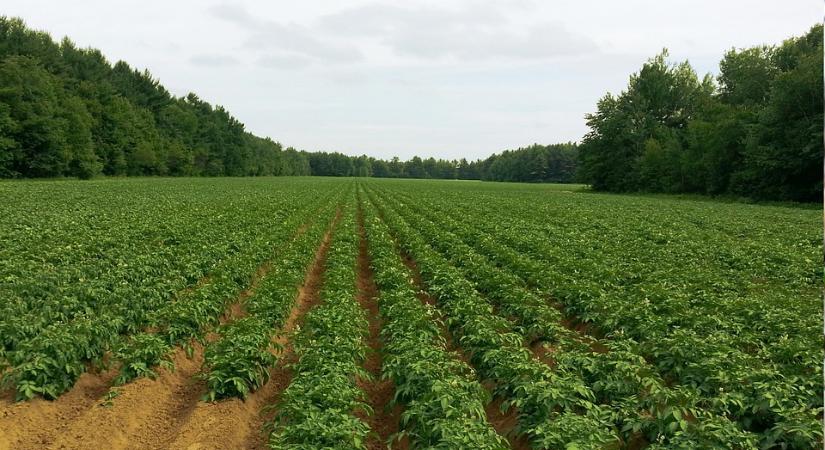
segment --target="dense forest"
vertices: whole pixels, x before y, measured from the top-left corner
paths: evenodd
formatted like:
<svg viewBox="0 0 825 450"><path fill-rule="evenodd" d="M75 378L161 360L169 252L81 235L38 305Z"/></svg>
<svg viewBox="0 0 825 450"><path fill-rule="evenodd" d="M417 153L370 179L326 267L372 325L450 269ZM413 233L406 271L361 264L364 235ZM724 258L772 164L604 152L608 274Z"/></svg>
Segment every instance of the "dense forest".
<svg viewBox="0 0 825 450"><path fill-rule="evenodd" d="M575 162L575 145L567 144L545 147L535 145L526 149L495 155L483 161L449 160L415 157L405 162L396 158L386 161L364 156L355 157L337 153L299 151L293 148L282 148L280 143L253 135L223 107L211 105L193 93L179 98L172 95L147 71L140 71L121 61L111 65L98 49L78 49L67 37L57 44L48 33L28 29L21 19L0 17L0 178L72 176L86 179L97 175L120 176L224 176L303 175L465 179L487 179L507 181L569 181Z"/></svg>
<svg viewBox="0 0 825 450"><path fill-rule="evenodd" d="M565 143L544 146L537 144L515 150L508 150L481 160L469 161L465 159L453 160L414 157L404 162L395 157L388 161L365 156L352 157L339 153L330 153L322 152L304 153L308 159L312 175L396 178L417 178L533 182L572 182L575 178L578 160L578 149L576 143Z"/></svg>
<svg viewBox="0 0 825 450"><path fill-rule="evenodd" d="M140 71L121 61L112 66L98 50L77 48L68 38L56 44L47 33L29 30L20 19L0 17L0 177L40 177L73 176L87 178L97 175L293 175L309 173L308 161L293 149L283 150L280 144L245 132L244 126L222 107L211 105L194 94L179 98L172 95L146 71Z"/></svg>
<svg viewBox="0 0 825 450"><path fill-rule="evenodd" d="M618 95L608 94L598 102L597 112L586 117L590 130L580 145L580 178L597 190L670 192L741 196L758 199L806 201L821 201L823 185L823 26L817 24L804 36L790 39L777 46L763 46L727 51L720 63L720 72L715 81L709 76L700 79L688 63L669 64L666 51L648 61L639 72L631 76L627 89Z"/></svg>
<svg viewBox="0 0 825 450"><path fill-rule="evenodd" d="M536 144L473 161L413 157L406 161L284 148L280 143L251 134L224 107L212 105L192 93L180 98L170 94L148 71L136 69L121 61L111 65L98 49L80 49L67 38L57 43L47 33L28 29L21 19L0 17L0 178L72 176L82 178L98 176L232 176L303 175L463 179L528 182L586 182L596 190L617 191L679 192L741 196L759 199L810 201L821 199L823 147L823 26L817 25L802 37L789 39L780 45L729 50L721 60L719 76L700 78L687 62L671 64L665 51L646 62L638 73L632 75L627 89L617 95L608 94L598 102L596 112L587 116L589 131L580 143Z"/></svg>

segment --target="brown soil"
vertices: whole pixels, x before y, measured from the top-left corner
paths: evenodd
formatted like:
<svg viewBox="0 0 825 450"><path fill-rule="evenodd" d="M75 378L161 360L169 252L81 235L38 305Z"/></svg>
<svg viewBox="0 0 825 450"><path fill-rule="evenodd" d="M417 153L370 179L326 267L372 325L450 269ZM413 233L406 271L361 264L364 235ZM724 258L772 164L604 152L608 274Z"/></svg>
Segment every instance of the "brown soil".
<svg viewBox="0 0 825 450"><path fill-rule="evenodd" d="M537 359L542 362L553 368L557 365L553 354L555 350L551 345L547 343L542 341L538 341L529 346L530 350Z"/></svg>
<svg viewBox="0 0 825 450"><path fill-rule="evenodd" d="M203 361L203 347L195 342L193 356L189 359L182 348L177 348L172 357L175 370L158 369L158 377L154 380L143 377L123 386L112 388L119 394L106 405L101 400L65 426L49 448L62 449L77 449L100 448L114 449L137 448L160 448L156 438L173 431L180 418L189 415L204 391L204 383L193 377L199 372Z"/></svg>
<svg viewBox="0 0 825 450"><path fill-rule="evenodd" d="M564 318L561 323L567 329L571 331L574 338L583 343L588 345L593 353L607 353L609 350L607 346L599 340L598 334L594 332L593 327L589 324L579 322L572 318Z"/></svg>
<svg viewBox="0 0 825 450"><path fill-rule="evenodd" d="M236 298L226 310L220 319L220 324L225 324L244 317L247 315L246 306L246 301L253 296L255 292L269 272L272 266L271 261L265 261L256 271L251 278L248 287L240 292Z"/></svg>
<svg viewBox="0 0 825 450"><path fill-rule="evenodd" d="M267 438L262 433L264 423L271 418L273 412L261 413L264 406L276 403L280 394L290 383L292 374L288 367L294 356L289 337L306 313L319 302L319 294L332 232L340 217L339 211L333 224L325 235L305 278L304 283L299 289L297 299L281 331L274 340L277 346L284 350L274 353L279 357L277 365L270 371L270 380L257 391L249 395L245 401L235 398L211 403L199 402L186 420L163 443L162 448L193 450L242 448L247 449L262 449L266 447Z"/></svg>
<svg viewBox="0 0 825 450"><path fill-rule="evenodd" d="M390 408L390 404L395 394L395 388L393 380L381 380L382 356L382 343L380 337L380 332L382 324L377 301L378 291L370 264L367 242L363 222L363 216L359 205L358 216L359 250L357 262L357 286L358 292L357 297L360 304L365 311L369 322L369 333L367 344L370 349L363 367L372 375L373 380L359 380L359 387L366 393L367 401L375 413L371 415L363 414L359 415L370 427L375 434L367 441L367 447L372 450L386 449L388 440L398 429L401 414L403 410L400 405ZM402 443L398 443L394 448L407 448Z"/></svg>
<svg viewBox="0 0 825 450"><path fill-rule="evenodd" d="M21 449L42 449L54 441L57 436L65 430L70 423L96 404L107 391L112 381L117 374L117 370L110 370L103 373L85 373L80 376L73 389L53 401L36 398L26 402L6 403L0 406L0 450Z"/></svg>
<svg viewBox="0 0 825 450"><path fill-rule="evenodd" d="M293 237L293 239L296 239L304 234L309 228L312 223L312 221L310 220L300 226ZM318 212L320 212L321 208L319 208L316 212L316 217Z"/></svg>
<svg viewBox="0 0 825 450"><path fill-rule="evenodd" d="M574 337L580 341L588 345L593 353L607 353L610 349L600 341L604 335L591 324L580 321L578 317L572 316L568 314L564 306L554 299L549 297L544 298L562 314L561 324L567 329L575 333Z"/></svg>
<svg viewBox="0 0 825 450"><path fill-rule="evenodd" d="M205 383L196 378L203 364L203 347L195 343L193 358L187 358L183 349L177 348L172 357L175 370L158 369L159 375L156 380L142 378L123 386L112 389L119 394L103 406L102 402L90 408L66 426L52 444L52 448L79 449L96 447L113 449L138 448L164 448L182 425L197 410L200 397L205 393ZM255 291L271 268L271 264L267 262L259 267L253 275L249 286L238 295L220 319L221 325L246 316L245 302ZM212 331L205 336L210 343L219 336Z"/></svg>
<svg viewBox="0 0 825 450"><path fill-rule="evenodd" d="M624 447L627 450L640 450L645 448L649 446L650 444L644 436L640 433L634 433L625 444Z"/></svg>
<svg viewBox="0 0 825 450"><path fill-rule="evenodd" d="M485 408L488 420L496 431L507 439L512 449L519 450L529 450L531 448L527 439L524 435L518 437L514 431L518 423L518 410L512 406L505 412L501 412L501 406L504 400L500 398L494 398ZM484 385L488 392L492 390L492 383L485 383Z"/></svg>
<svg viewBox="0 0 825 450"><path fill-rule="evenodd" d="M53 401L36 398L29 401L17 403L3 401L0 406L0 449L85 448L124 448L129 441L127 436L134 435L153 417L162 417L176 409L184 409L183 405L196 402L200 389L188 379L197 372L202 363L202 348L196 344L193 360L186 358L184 350L178 348L172 356L177 372L159 368L157 380L143 378L124 386L111 389L119 394L104 406L105 396L110 389L118 371L114 366L102 374L91 370L81 375L71 390ZM177 292L176 299L208 283L210 279L208 275L199 279L196 283ZM3 398L13 400L13 393L4 393ZM157 419L162 427L165 419Z"/></svg>

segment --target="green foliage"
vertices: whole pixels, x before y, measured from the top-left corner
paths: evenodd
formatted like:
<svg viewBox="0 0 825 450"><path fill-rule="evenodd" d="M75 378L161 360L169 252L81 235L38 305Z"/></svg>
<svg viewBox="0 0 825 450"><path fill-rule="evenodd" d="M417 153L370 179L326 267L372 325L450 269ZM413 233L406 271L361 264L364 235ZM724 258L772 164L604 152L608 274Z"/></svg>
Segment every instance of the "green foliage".
<svg viewBox="0 0 825 450"><path fill-rule="evenodd" d="M269 379L269 368L275 363L276 359L272 352L274 348L268 332L269 326L264 320L256 317L245 317L217 329L221 336L216 345L207 346L204 358L209 371L205 374L208 390L207 397L209 401L233 396L244 398L252 391L263 385Z"/></svg>
<svg viewBox="0 0 825 450"><path fill-rule="evenodd" d="M590 183L595 190L617 191L690 192L718 195L725 194L767 200L821 201L823 145L823 66L822 25L815 25L805 36L790 39L775 47L764 46L728 51L720 63L719 86L715 90L708 77L700 81L687 62L671 66L665 61L666 51L648 61L639 72L631 76L627 90L616 96L608 94L598 102L596 112L587 116L588 132L580 147L581 179Z"/></svg>
<svg viewBox="0 0 825 450"><path fill-rule="evenodd" d="M69 39L55 43L48 34L28 29L20 19L0 17L0 178L72 176L85 179L98 175L187 175L234 176L287 174L309 175L307 155L294 152L286 154L278 143L252 135L221 106L213 106L192 94L182 98L173 97L148 71L138 71L121 60L112 66L98 50L77 48Z"/></svg>
<svg viewBox="0 0 825 450"><path fill-rule="evenodd" d="M670 65L666 60L668 51L664 51L643 65L639 72L631 76L627 90L615 97L609 94L599 101L596 113L587 116L587 123L591 130L584 138L580 151L582 178L590 182L596 190L629 191L642 189L666 191L681 191L689 174L683 173L679 165L684 141L680 132L698 115L710 100L713 86L709 78L699 79L688 63Z"/></svg>
<svg viewBox="0 0 825 450"><path fill-rule="evenodd" d="M72 387L81 374L105 360L121 371L118 382L158 374L180 350L216 331L205 344L203 372L211 399L246 396L265 383L275 359L273 343L294 305L297 291L339 204L342 214L332 236L319 299L295 329L293 381L280 398L269 441L273 448L364 448L372 432L363 417L373 415L361 386L373 376L365 371L367 312L355 301L358 233L353 204L358 197L378 298L383 379L391 380L396 392L389 407L404 405L395 439L406 439L412 448L507 448L507 442L490 424L485 410L494 400L517 418L513 434L537 448L813 448L822 446L821 210L688 200L664 196L623 196L570 192L569 186L423 181L234 179L48 181L0 183L0 268L0 362L5 387L15 389L17 399L54 398ZM243 301L244 318L222 316L239 299ZM115 390L100 401L117 401Z"/></svg>
<svg viewBox="0 0 825 450"><path fill-rule="evenodd" d="M439 301L446 313L450 330L459 338L461 346L471 355L471 360L481 376L495 384L494 393L508 399L502 404L502 409L517 408L519 421L517 432L528 437L534 446L540 447L555 431L540 426L560 411L578 415L581 411L590 411L587 421L587 435L599 436L600 442L619 442L613 425L605 419L606 411L593 404L594 396L581 380L555 373L548 366L533 358L523 346L523 339L510 325L507 320L493 312L493 306L480 296L471 284L456 267L426 244L424 239L377 196L371 195L371 200L376 203L399 240L400 245L416 259L428 289Z"/></svg>
<svg viewBox="0 0 825 450"><path fill-rule="evenodd" d="M348 202L344 204L340 223L335 230L329 249L320 297L322 302L305 315L303 324L293 340L294 351L299 360L291 366L295 375L281 397L275 423L269 442L270 448L340 448L365 449L369 428L366 423L355 416L356 412L372 414L370 407L364 401L364 393L356 382L358 378L369 380L370 375L362 366L367 350L364 340L368 330L368 323L363 310L355 299L357 239L350 192Z"/></svg>
<svg viewBox="0 0 825 450"><path fill-rule="evenodd" d="M720 63L717 88L708 76L701 80L688 63L668 64L666 51L650 59L629 81L626 91L601 98L587 120L590 130L579 145L569 143L544 146L537 144L474 161L414 157L407 161L378 159L337 153L299 151L251 134L223 106L213 106L192 93L180 98L171 95L148 71L135 69L120 60L112 66L97 49L78 49L68 38L57 44L48 34L28 29L20 19L0 17L0 178L71 176L86 179L98 175L223 176L304 175L546 182L586 181L596 190L616 191L685 192L769 200L821 201L823 148L822 25L815 26L804 36L787 40L780 45L728 50Z"/></svg>
<svg viewBox="0 0 825 450"><path fill-rule="evenodd" d="M472 368L450 354L440 330L441 321L435 308L423 304L416 298L411 273L403 265L396 251L386 225L375 216L374 208L364 201L365 228L376 283L381 291L379 307L384 324L381 337L385 340L382 376L393 380L396 392L394 401L406 405L401 420L402 431L395 438L408 437L413 446L431 448L461 448L494 449L506 448L505 442L486 421L484 405L489 402L489 395L480 385Z"/></svg>
<svg viewBox="0 0 825 450"><path fill-rule="evenodd" d="M11 56L0 61L0 103L5 104L8 112L8 127L0 130L5 141L14 143L6 146L11 150L10 155L6 157L6 164L0 171L11 176L26 174L30 176L45 177L62 175L68 171L68 166L72 156L67 144L68 125L64 117L65 113L61 105L66 96L58 78L48 72L33 58L26 56Z"/></svg>
<svg viewBox="0 0 825 450"><path fill-rule="evenodd" d="M388 222L418 261L430 288L450 312L465 280L494 307L492 314L510 319L498 322L498 330L511 329L522 338L510 344L544 342L554 370L552 385L524 386L522 395L505 394L522 414L531 412L527 399L541 399L560 409L554 413L585 415L588 419L575 418L572 424L612 422L624 443L645 441L657 448L810 448L821 444L822 392L821 290L822 268L816 263L822 250L817 211L642 197L623 197L561 193L550 187L512 186L502 195L502 186L450 188L444 184L376 184L374 199L383 209ZM488 351L473 360L480 374L497 373L504 381L508 370L525 372L530 366L517 361L516 350ZM503 334L464 334L461 345L472 350L488 342L509 342ZM539 427L546 436L532 436L531 441L574 442L552 421ZM463 316L449 324L457 330L473 330L481 321ZM556 303L570 322L562 327L553 311L547 312L547 301ZM490 211L507 211L506 225L490 218ZM438 260L432 249L445 258L440 267L428 274L427 265ZM475 204L481 195L486 199L484 209ZM572 331L577 323L591 332Z"/></svg>
<svg viewBox="0 0 825 450"><path fill-rule="evenodd" d="M162 336L144 333L133 337L121 348L116 351L114 355L122 364L119 374L115 381L118 386L140 377L156 378L157 374L154 369L158 366L172 368L172 363L170 358L171 346Z"/></svg>
<svg viewBox="0 0 825 450"><path fill-rule="evenodd" d="M766 100L758 111L758 118L747 140L743 155L743 166L740 173L739 193L760 198L787 200L818 201L822 198L823 122L823 54L822 25L813 28L806 36L785 41L777 50L771 62L776 66L777 74L773 80Z"/></svg>
<svg viewBox="0 0 825 450"><path fill-rule="evenodd" d="M480 163L484 167L482 179L494 181L541 182L570 183L575 179L578 161L578 146L574 143L567 143L544 146L536 144L529 147L494 155Z"/></svg>
<svg viewBox="0 0 825 450"><path fill-rule="evenodd" d="M168 365L177 346L189 347L217 323L229 304L249 285L252 275L325 203L330 202L331 184L294 180L273 191L272 181L229 180L219 183L191 180L156 185L134 180L105 180L88 183L46 182L2 183L0 195L10 200L3 205L2 228L10 233L2 235L0 293L5 300L0 306L0 364L4 369L4 383L16 388L19 400L41 395L53 399L72 387L81 373L102 361L109 351L111 364L120 370L119 383L139 377L156 375L158 366ZM287 312L297 283L294 279L288 283L288 296L269 290ZM251 312L278 311L278 302L256 301L247 307ZM311 257L319 237L316 231L311 249L301 248ZM292 252L282 256L301 262ZM265 315L268 327L276 324ZM304 267L297 270L302 278Z"/></svg>
<svg viewBox="0 0 825 450"><path fill-rule="evenodd" d="M250 316L239 319L218 328L219 339L206 345L204 360L205 372L203 376L207 383L208 392L205 397L211 401L232 396L244 399L250 393L262 386L268 380L270 368L277 362L273 352L282 350L273 343L274 333L283 327L297 297L297 288L303 280L308 266L313 260L318 244L329 224L326 220L314 220L311 226L302 234L296 236L278 251L278 257L250 297L246 299L244 305ZM296 229L306 218L305 214L297 214L287 220L283 229ZM332 217L335 204L332 200L320 212L321 217Z"/></svg>

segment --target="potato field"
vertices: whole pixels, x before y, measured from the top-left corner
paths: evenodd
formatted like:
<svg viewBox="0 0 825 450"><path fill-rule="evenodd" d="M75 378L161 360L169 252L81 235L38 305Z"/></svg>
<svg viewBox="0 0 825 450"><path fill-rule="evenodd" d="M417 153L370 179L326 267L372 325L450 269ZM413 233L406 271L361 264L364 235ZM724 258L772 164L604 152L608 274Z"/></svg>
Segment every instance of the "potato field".
<svg viewBox="0 0 825 450"><path fill-rule="evenodd" d="M811 207L730 203L668 196L595 194L575 185L535 185L464 181L286 177L279 178L58 180L0 182L0 449L377 449L381 448L498 449L807 449L823 447L822 211Z"/></svg>

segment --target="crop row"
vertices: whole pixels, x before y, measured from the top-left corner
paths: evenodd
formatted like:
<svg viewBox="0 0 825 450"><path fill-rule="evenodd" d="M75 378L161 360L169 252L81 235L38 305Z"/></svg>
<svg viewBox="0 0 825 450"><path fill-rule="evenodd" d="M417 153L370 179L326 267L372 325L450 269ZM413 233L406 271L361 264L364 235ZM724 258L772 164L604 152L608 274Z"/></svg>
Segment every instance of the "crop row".
<svg viewBox="0 0 825 450"><path fill-rule="evenodd" d="M52 324L69 322L77 317L92 316L99 312L119 307L129 323L140 323L145 311L139 308L123 308L137 297L147 303L160 304L176 291L196 282L222 256L233 253L245 236L228 234L220 227L202 226L208 212L184 214L158 225L156 221L135 221L129 226L131 216L99 213L99 217L49 216L49 227L18 225L17 232L2 252L2 272L6 277L0 281L0 295L5 299L0 308L0 333L3 337L3 352L13 352L21 344ZM76 220L87 220L95 225L81 230L77 229ZM122 227L114 233L112 227Z"/></svg>
<svg viewBox="0 0 825 450"><path fill-rule="evenodd" d="M162 246L153 251L136 248L124 248L116 247L100 250L100 254L86 254L82 251L77 251L70 245L64 247L67 253L76 257L78 253L93 262L78 263L66 274L59 271L58 275L45 274L42 278L35 270L20 278L7 278L7 292L0 317L0 333L3 345L2 351L10 361L20 358L14 353L25 353L38 344L30 343L42 334L53 334L55 330L66 326L84 328L82 323L103 321L126 333L138 330L148 322L148 313L173 298L176 292L183 290L187 284L194 285L207 268L220 260L219 252L230 255L239 248L235 238L247 240L245 235L230 236L222 240L215 235L195 233L192 244ZM194 244L201 239L230 243L229 247ZM72 264L72 257L61 264ZM56 279L60 275L70 279Z"/></svg>
<svg viewBox="0 0 825 450"><path fill-rule="evenodd" d="M255 233L261 226L261 219L239 224L246 238L243 245L237 245L237 251L216 263L205 280L163 302L154 296L135 296L128 305L117 302L100 306L94 313L80 315L65 323L57 322L42 330L33 338L22 342L16 350L8 355L13 368L4 376L4 382L15 385L18 399L24 399L39 394L52 399L71 387L90 362L98 361L109 350L113 351L114 360L122 366L117 381L122 383L140 375L153 375L155 365L166 363L172 346L202 336L205 327L214 325L227 304L249 281L250 276L265 258L270 255L274 246L280 245L313 209L306 207L300 213L296 207L284 208L264 222L274 225L271 233ZM128 333L142 327L150 331ZM142 313L125 313L126 309Z"/></svg>
<svg viewBox="0 0 825 450"><path fill-rule="evenodd" d="M124 383L134 378L146 375L153 376L155 366L168 365L174 347L194 339L204 342L205 331L217 325L221 316L232 302L237 301L241 291L252 283L252 279L260 268L270 264L274 256L285 250L290 251L297 238L306 246L306 234L297 231L302 224L308 226L312 223L315 228L323 227L323 223L313 221L320 210L328 210L334 202L327 198L327 205L319 208L317 204L309 204L300 211L287 217L280 226L267 233L259 233L251 237L243 252L237 253L223 260L210 275L207 281L164 305L150 316L149 330L131 335L115 352L115 361L121 363L120 374L116 382ZM269 334L245 335L241 330L248 332L265 330L252 327L252 319L241 320L237 329L228 331L236 339L248 338L260 342ZM218 383L225 378L221 372L207 379L210 397L219 397L218 390L228 390L229 381ZM215 357L214 346L207 344L208 358L205 354L207 367L211 367ZM240 380L235 379L230 381L238 390L236 396L248 390L236 383ZM258 283L265 284L270 278L268 271Z"/></svg>
<svg viewBox="0 0 825 450"><path fill-rule="evenodd" d="M274 426L270 438L271 448L342 448L363 449L371 429L356 414L372 414L370 408L363 400L365 395L357 383L358 378L368 379L369 375L362 366L367 350L365 339L368 328L367 317L356 300L356 258L358 246L353 207L353 195L349 195L343 208L340 223L333 234L328 253L320 296L320 303L306 313L301 329L293 339L293 347L298 360L290 366L294 374L290 384L281 395Z"/></svg>
<svg viewBox="0 0 825 450"><path fill-rule="evenodd" d="M272 260L271 267L255 291L245 301L244 306L248 315L221 326L216 330L220 337L214 341L206 344L204 356L204 376L207 382L207 398L211 400L233 396L243 398L264 384L268 380L270 368L276 363L275 353L284 349L275 347L274 339L283 327L290 312L295 305L299 287L303 280L326 230L330 227L335 216L334 212L337 202L333 201L312 215L323 218L329 216L329 220L314 220L310 226L279 250L277 257Z"/></svg>
<svg viewBox="0 0 825 450"><path fill-rule="evenodd" d="M531 346L548 345L553 370L579 380L591 390L597 403L607 405L614 413L614 419L626 442L636 442L641 435L646 441L668 446L711 446L735 443L740 448L754 445L754 437L740 430L728 420L703 409L701 404L691 390L667 387L665 382L628 342L598 339L564 327L562 313L549 302L527 287L520 278L496 266L448 230L439 226L454 225L451 218L438 215L414 204L410 207L399 210L405 221L423 234L434 247L448 258L477 289L495 304L499 311L514 319L519 326L517 330ZM395 201L407 203L410 199L396 196Z"/></svg>
<svg viewBox="0 0 825 450"><path fill-rule="evenodd" d="M489 396L477 380L472 368L449 351L439 325L440 319L435 308L417 300L411 272L400 260L387 226L378 218L372 204L362 203L363 219L375 281L380 290L379 309L383 322L381 334L384 352L382 376L394 381L396 393L394 401L406 405L401 420L402 431L400 437L407 436L413 448L454 448L499 449L508 447L487 422L484 407L490 401Z"/></svg>
<svg viewBox="0 0 825 450"><path fill-rule="evenodd" d="M593 394L578 380L553 371L549 366L537 360L524 346L522 337L512 331L513 325L507 320L497 315L490 304L476 292L472 284L439 253L431 249L421 236L398 217L396 212L375 195L370 195L400 244L417 262L427 288L438 300L446 314L449 328L459 339L480 376L495 383L494 394L506 399L502 408L516 407L518 414L517 434L526 436L534 448L553 448L570 444L580 447L595 448L618 442L619 438L610 418L610 411L593 403Z"/></svg>
<svg viewBox="0 0 825 450"><path fill-rule="evenodd" d="M671 251L689 258L689 251L739 252L735 247L714 248L695 242L695 237L680 235L678 240L671 242L666 230L646 224L637 233L660 237L636 239L624 236L596 241L578 230L590 228L613 237L610 220L571 229L562 229L534 222L535 210L510 205L507 228L488 220L482 211L435 195L417 196L419 205L447 229L502 268L520 277L532 288L563 303L569 313L583 320L645 358L665 381L678 383L684 390L690 390L702 409L737 422L743 429L758 434L760 447L779 445L806 449L823 438L819 413L822 406L821 370L815 345L810 345L807 326L797 331L783 328L789 321L783 318L769 327L756 312L769 299L739 278L753 276L739 273L739 268L724 269L709 257L705 264L677 268L659 249L662 245L673 247ZM786 284L785 277L802 273L798 267L777 269L784 285L771 295L781 296L786 288L802 294L764 306L767 311L787 306L786 315L800 306L805 297L804 276ZM704 238L728 245L729 236L718 237L704 229ZM732 280L719 279L720 274L728 274Z"/></svg>
<svg viewBox="0 0 825 450"><path fill-rule="evenodd" d="M9 227L0 227L0 292L4 301L0 307L1 365L4 353L10 353L45 329L96 316L107 315L122 321L125 333L133 332L145 327L148 313L157 309L180 291L193 286L224 259L242 250L253 233L281 222L294 213L303 202L292 198L275 198L255 215L244 213L244 208L255 201L242 190L215 202L216 192L168 190L156 187L145 193L147 186L87 187L65 184L50 186L55 192L38 193L28 207L8 211L3 220L13 220ZM300 197L311 198L311 192L295 192Z"/></svg>

